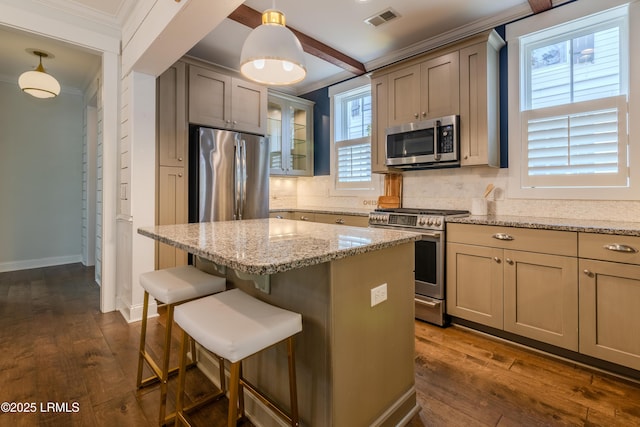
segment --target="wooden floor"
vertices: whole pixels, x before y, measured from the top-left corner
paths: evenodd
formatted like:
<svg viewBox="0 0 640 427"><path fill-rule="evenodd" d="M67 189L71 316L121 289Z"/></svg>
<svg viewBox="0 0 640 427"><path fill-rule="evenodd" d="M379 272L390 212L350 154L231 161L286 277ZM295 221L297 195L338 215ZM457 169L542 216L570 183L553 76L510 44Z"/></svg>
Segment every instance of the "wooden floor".
<svg viewBox="0 0 640 427"><path fill-rule="evenodd" d="M13 410L34 409L32 413L0 412L0 426L152 426L157 424L157 385L137 392L135 382L140 323L127 324L118 312L101 314L99 310L99 289L93 281L93 270L76 264L0 274L0 402L14 402ZM456 327L440 328L416 321L416 386L422 411L409 423L412 427L435 426L640 426L640 385L529 351ZM225 426L226 401L222 400L194 415L195 426ZM208 386L197 370L191 370L188 384L193 399L208 391ZM161 343L163 317L150 320L149 341ZM171 391L170 407L175 397Z"/></svg>

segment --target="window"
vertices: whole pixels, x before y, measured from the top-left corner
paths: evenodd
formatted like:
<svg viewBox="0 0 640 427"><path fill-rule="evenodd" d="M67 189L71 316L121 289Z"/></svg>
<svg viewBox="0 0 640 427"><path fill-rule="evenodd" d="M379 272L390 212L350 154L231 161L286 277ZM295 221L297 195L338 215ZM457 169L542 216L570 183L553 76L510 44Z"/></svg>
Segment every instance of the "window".
<svg viewBox="0 0 640 427"><path fill-rule="evenodd" d="M372 188L371 177L371 144L370 140L372 115L371 110L371 99L370 84L367 83L351 89L333 94L333 125L335 186L339 189L368 189Z"/></svg>
<svg viewBox="0 0 640 427"><path fill-rule="evenodd" d="M575 16L581 11L573 4L550 11L556 15L554 23L536 16L507 26L507 40L509 44L509 103L510 195L515 196L554 198L599 198L598 191L630 188L628 113L628 95L629 57L627 21L628 9L627 5L604 11L592 10L598 2L588 1L589 16ZM602 198L610 198L604 192Z"/></svg>

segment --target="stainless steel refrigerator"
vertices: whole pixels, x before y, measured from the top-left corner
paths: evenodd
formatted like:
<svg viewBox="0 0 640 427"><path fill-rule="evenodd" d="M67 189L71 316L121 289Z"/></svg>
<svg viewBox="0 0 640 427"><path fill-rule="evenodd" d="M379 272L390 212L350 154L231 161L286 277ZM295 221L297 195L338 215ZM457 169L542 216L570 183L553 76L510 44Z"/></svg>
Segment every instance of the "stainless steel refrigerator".
<svg viewBox="0 0 640 427"><path fill-rule="evenodd" d="M189 222L199 222L267 218L269 214L269 188L268 143L265 137L255 135L198 126L192 126L190 130L189 153Z"/></svg>

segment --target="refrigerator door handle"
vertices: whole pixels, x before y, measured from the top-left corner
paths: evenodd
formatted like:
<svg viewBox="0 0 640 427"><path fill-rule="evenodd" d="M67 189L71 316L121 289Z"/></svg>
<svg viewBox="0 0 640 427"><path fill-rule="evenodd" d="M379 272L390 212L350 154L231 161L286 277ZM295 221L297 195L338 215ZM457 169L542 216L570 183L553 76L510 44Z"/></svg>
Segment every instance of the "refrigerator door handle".
<svg viewBox="0 0 640 427"><path fill-rule="evenodd" d="M241 141L242 153L241 161L242 167L242 176L241 191L240 218L241 220L244 213L244 207L246 202L247 192L247 159L246 140L242 139Z"/></svg>
<svg viewBox="0 0 640 427"><path fill-rule="evenodd" d="M240 140L236 139L234 161L235 159L234 172L234 205L233 220L241 219L241 208L242 204L241 199L242 177L242 163L241 159L242 155L241 142Z"/></svg>

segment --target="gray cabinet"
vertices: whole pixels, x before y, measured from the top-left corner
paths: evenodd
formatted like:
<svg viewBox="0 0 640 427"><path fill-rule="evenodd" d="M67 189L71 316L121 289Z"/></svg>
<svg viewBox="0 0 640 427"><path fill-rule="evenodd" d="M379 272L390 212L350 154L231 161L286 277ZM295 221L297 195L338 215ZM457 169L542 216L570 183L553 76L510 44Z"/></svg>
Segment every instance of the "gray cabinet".
<svg viewBox="0 0 640 427"><path fill-rule="evenodd" d="M160 225L187 222L187 202L188 135L186 89L186 64L179 60L156 79L157 92L157 174L156 223ZM187 254L183 251L162 243L156 242L156 268L161 269L187 264Z"/></svg>
<svg viewBox="0 0 640 427"><path fill-rule="evenodd" d="M269 92L268 101L267 126L267 135L269 139L269 160L270 174L276 176L313 176L313 102L300 98L275 92Z"/></svg>
<svg viewBox="0 0 640 427"><path fill-rule="evenodd" d="M263 86L245 81L214 70L194 65L189 65L189 123L264 135L266 131L267 89Z"/></svg>
<svg viewBox="0 0 640 427"><path fill-rule="evenodd" d="M372 106L373 110L372 171L380 173L390 172L384 165L385 141L384 131L386 127L449 115L460 115L460 142L461 166L486 165L499 167L499 51L505 43L495 31L491 30L385 68L375 71L372 75Z"/></svg>
<svg viewBox="0 0 640 427"><path fill-rule="evenodd" d="M595 357L635 369L640 371L640 340L637 335L640 328L640 238L631 236L621 236L585 233L579 233L580 277L579 281L580 297L580 352Z"/></svg>
<svg viewBox="0 0 640 427"><path fill-rule="evenodd" d="M577 233L548 230L540 230L461 224L450 224L447 229L447 312L451 315L567 349L578 351Z"/></svg>

